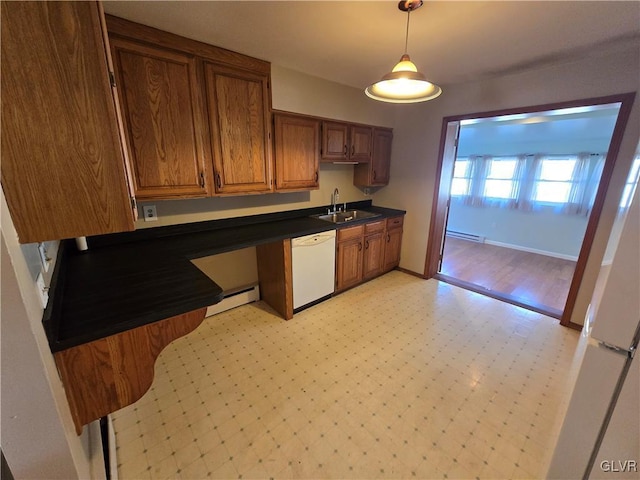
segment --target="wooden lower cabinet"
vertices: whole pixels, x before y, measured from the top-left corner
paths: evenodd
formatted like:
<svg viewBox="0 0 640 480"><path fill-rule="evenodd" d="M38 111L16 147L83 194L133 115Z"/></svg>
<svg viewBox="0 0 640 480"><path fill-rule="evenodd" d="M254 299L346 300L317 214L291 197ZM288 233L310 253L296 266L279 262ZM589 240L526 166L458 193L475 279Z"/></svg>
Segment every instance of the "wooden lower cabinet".
<svg viewBox="0 0 640 480"><path fill-rule="evenodd" d="M356 226L339 229L337 235L336 272L336 292L340 292L393 269L399 264L402 233L403 215L385 220L379 220Z"/></svg>
<svg viewBox="0 0 640 480"><path fill-rule="evenodd" d="M387 219L385 238L383 271L389 271L399 265L403 230L402 231L403 219L405 217L400 216Z"/></svg>
<svg viewBox="0 0 640 480"><path fill-rule="evenodd" d="M261 299L269 305L286 320L293 318L293 288L291 238L256 246L257 264Z"/></svg>
<svg viewBox="0 0 640 480"><path fill-rule="evenodd" d="M358 284L362 281L363 275L363 243L364 225L360 225L352 227L339 229L337 233L336 260L336 291L341 291Z"/></svg>
<svg viewBox="0 0 640 480"><path fill-rule="evenodd" d="M363 280L367 280L379 275L383 272L384 254L384 249L385 243L384 238L384 234L386 222L383 220L365 224L364 247L363 270Z"/></svg>

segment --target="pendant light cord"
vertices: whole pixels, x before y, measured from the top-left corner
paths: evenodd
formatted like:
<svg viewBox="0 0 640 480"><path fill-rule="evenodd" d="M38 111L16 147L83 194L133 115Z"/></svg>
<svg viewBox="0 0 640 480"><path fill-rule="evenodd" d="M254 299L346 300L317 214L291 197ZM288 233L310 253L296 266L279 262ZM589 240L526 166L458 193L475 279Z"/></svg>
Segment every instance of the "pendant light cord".
<svg viewBox="0 0 640 480"><path fill-rule="evenodd" d="M405 40L405 46L404 53L407 54L408 54L408 39L409 29L409 25L411 9L410 7L407 11L407 22Z"/></svg>

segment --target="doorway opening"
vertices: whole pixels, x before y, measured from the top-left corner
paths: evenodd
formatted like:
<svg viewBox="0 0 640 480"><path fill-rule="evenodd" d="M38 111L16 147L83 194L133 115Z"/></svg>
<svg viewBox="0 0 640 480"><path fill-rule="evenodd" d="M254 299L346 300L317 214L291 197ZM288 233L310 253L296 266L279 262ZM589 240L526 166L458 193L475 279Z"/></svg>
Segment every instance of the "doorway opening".
<svg viewBox="0 0 640 480"><path fill-rule="evenodd" d="M439 163L439 184L436 188L425 270L426 278L432 277L560 319L563 325L577 327L570 320L621 140L634 96L630 94L603 98L444 118Z"/></svg>

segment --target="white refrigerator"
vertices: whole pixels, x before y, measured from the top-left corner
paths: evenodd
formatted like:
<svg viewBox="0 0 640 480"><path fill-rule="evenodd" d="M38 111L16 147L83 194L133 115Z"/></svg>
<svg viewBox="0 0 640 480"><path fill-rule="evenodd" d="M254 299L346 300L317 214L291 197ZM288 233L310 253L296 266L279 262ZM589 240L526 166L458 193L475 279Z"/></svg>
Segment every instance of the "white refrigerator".
<svg viewBox="0 0 640 480"><path fill-rule="evenodd" d="M576 381L546 478L559 479L597 478L620 479L640 479L640 354L636 354L640 332L640 205L638 188L628 211L601 295L593 295L597 305L588 338L584 339L587 343Z"/></svg>

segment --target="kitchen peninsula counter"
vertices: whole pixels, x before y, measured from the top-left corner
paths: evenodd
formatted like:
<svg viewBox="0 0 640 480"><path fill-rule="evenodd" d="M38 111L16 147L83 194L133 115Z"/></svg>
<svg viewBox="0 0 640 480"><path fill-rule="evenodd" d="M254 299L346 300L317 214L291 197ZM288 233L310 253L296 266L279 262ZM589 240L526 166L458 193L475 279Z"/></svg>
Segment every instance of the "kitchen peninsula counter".
<svg viewBox="0 0 640 480"><path fill-rule="evenodd" d="M312 234L361 223L368 220L355 220L338 225L309 216L326 212L325 207L144 229L136 231L88 238L88 251L78 251L73 240L62 241L50 292L50 299L43 320L52 352L57 352L218 303L223 297L223 290L190 261L194 259L289 238ZM348 209L361 209L379 214L381 218L403 215L405 211L372 206L370 201L348 203Z"/></svg>

